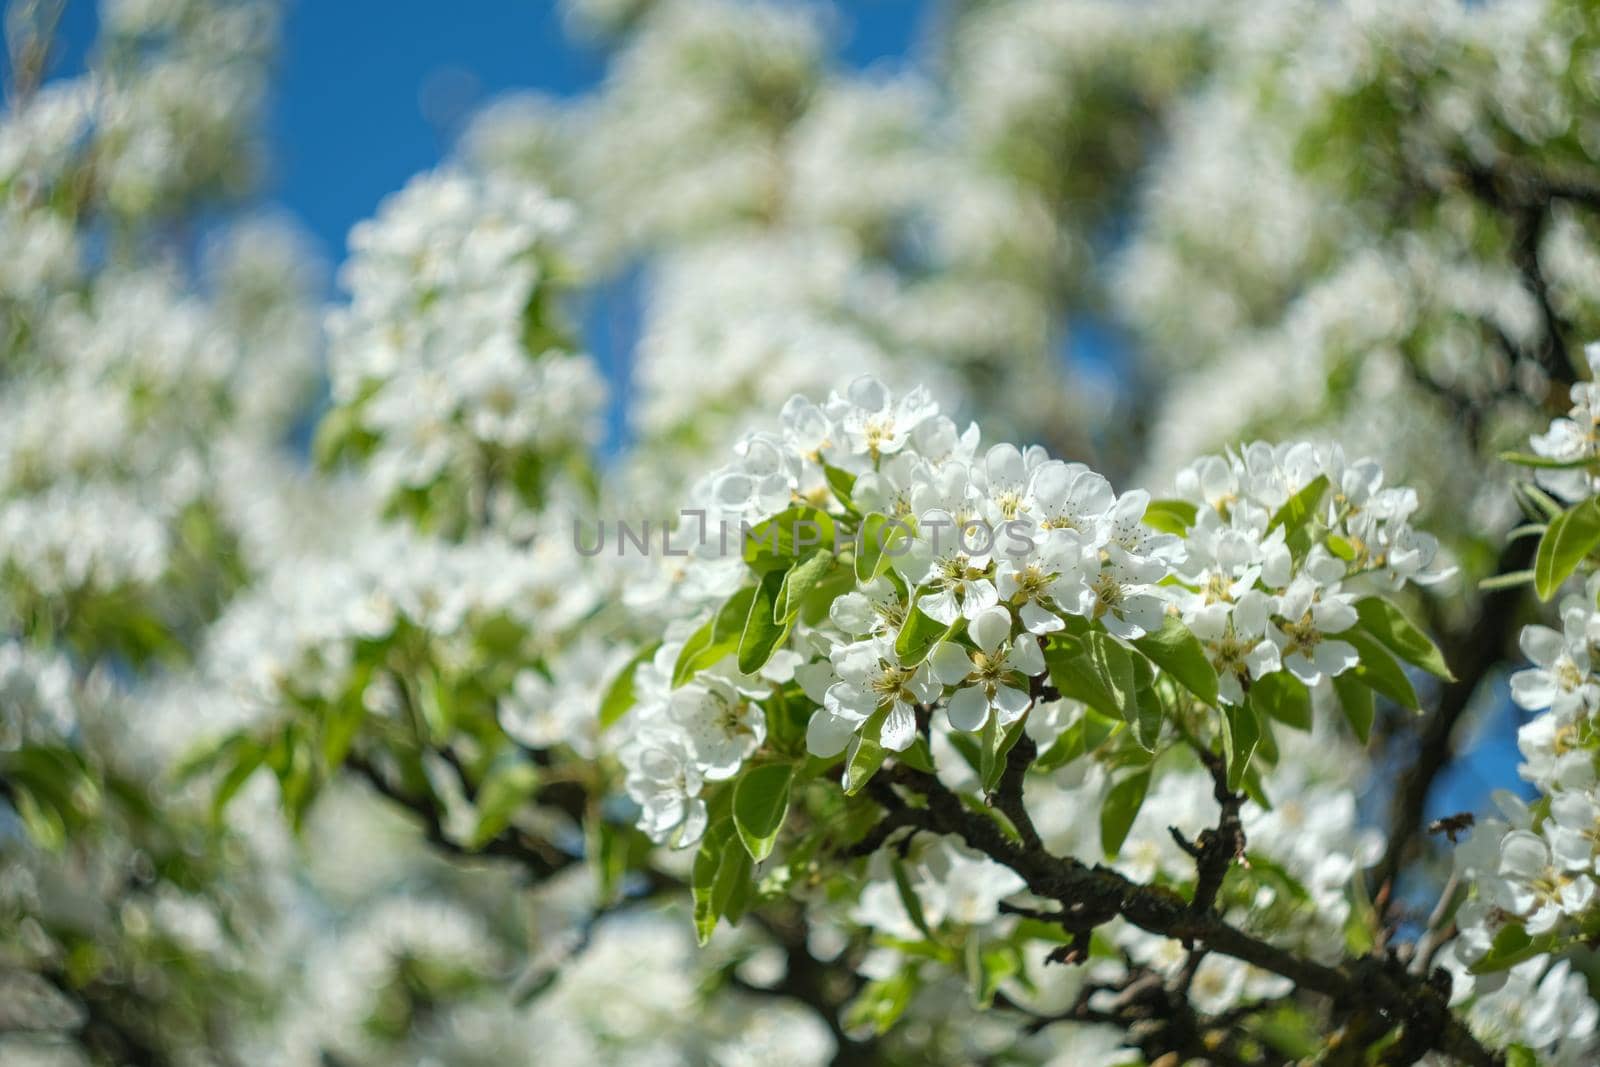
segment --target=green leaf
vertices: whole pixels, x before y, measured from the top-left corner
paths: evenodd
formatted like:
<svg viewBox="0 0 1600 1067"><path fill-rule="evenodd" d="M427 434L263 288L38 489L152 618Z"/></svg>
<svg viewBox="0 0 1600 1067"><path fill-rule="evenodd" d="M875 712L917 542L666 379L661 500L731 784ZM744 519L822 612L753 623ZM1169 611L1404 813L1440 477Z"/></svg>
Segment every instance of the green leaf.
<svg viewBox="0 0 1600 1067"><path fill-rule="evenodd" d="M1132 654L1113 638L1101 631L1091 630L1081 638L1059 636L1050 642L1045 654L1052 682L1063 696L1078 700L1103 713L1137 725L1138 711Z"/></svg>
<svg viewBox="0 0 1600 1067"><path fill-rule="evenodd" d="M720 662L724 657L737 652L752 601L757 593L758 586L748 586L734 593L715 615L692 634L681 651L673 672L672 686L676 688L684 684L699 671Z"/></svg>
<svg viewBox="0 0 1600 1067"><path fill-rule="evenodd" d="M1309 731L1312 725L1312 713L1310 693L1304 683L1287 671L1278 671L1251 682L1249 698L1259 712L1294 728Z"/></svg>
<svg viewBox="0 0 1600 1067"><path fill-rule="evenodd" d="M483 847L509 825L516 812L539 787L540 777L538 768L529 761L517 757L499 760L493 766L478 791L475 804L477 811L477 822L470 839L470 847L475 849Z"/></svg>
<svg viewBox="0 0 1600 1067"><path fill-rule="evenodd" d="M900 544L910 536L909 528L906 524L879 513L871 513L864 518L856 538L855 570L857 579L864 584L881 574L900 551Z"/></svg>
<svg viewBox="0 0 1600 1067"><path fill-rule="evenodd" d="M857 510L853 501L853 491L857 476L834 466L824 463L823 468L826 480L835 497L846 510L856 514Z"/></svg>
<svg viewBox="0 0 1600 1067"><path fill-rule="evenodd" d="M752 888L753 863L747 851L741 846L730 845L724 847L712 890L712 906L718 917L725 918L732 924L737 924L742 917L748 905Z"/></svg>
<svg viewBox="0 0 1600 1067"><path fill-rule="evenodd" d="M802 556L819 547L831 550L835 547L835 524L831 517L814 507L796 505L740 533L743 557L751 569L759 573L786 569Z"/></svg>
<svg viewBox="0 0 1600 1067"><path fill-rule="evenodd" d="M1532 569L1524 569L1490 576L1481 580L1478 584L1478 588L1483 591L1489 591L1533 583L1535 575Z"/></svg>
<svg viewBox="0 0 1600 1067"><path fill-rule="evenodd" d="M910 747L895 756L898 762L928 774L937 773L927 741L919 735Z"/></svg>
<svg viewBox="0 0 1600 1067"><path fill-rule="evenodd" d="M211 812L213 819L220 819L228 804L248 780L265 762L267 748L247 735L239 735L236 743L230 742L231 751L225 764L227 768L212 797Z"/></svg>
<svg viewBox="0 0 1600 1067"><path fill-rule="evenodd" d="M1346 672L1332 679L1333 686L1346 718L1353 732L1363 745L1367 743L1375 716L1375 705L1372 690L1355 677L1354 672Z"/></svg>
<svg viewBox="0 0 1600 1067"><path fill-rule="evenodd" d="M1165 709L1160 696L1154 686L1155 674L1146 660L1136 659L1136 686L1135 699L1137 707L1137 718L1134 725L1136 741L1147 751L1154 751L1159 741L1161 729L1165 718Z"/></svg>
<svg viewBox="0 0 1600 1067"><path fill-rule="evenodd" d="M1235 792L1239 790L1261 737L1262 727L1258 711L1250 699L1242 705L1225 705L1226 728L1223 732L1224 751L1228 789Z"/></svg>
<svg viewBox="0 0 1600 1067"><path fill-rule="evenodd" d="M1001 983L1021 972L1022 964L1018 951L1010 945L995 945L986 949L982 946L980 932L976 928L968 930L964 953L967 976L974 1007L979 1010L984 1010L991 1006Z"/></svg>
<svg viewBox="0 0 1600 1067"><path fill-rule="evenodd" d="M918 988L917 969L908 965L888 978L867 982L846 1009L846 1024L853 1029L864 1028L875 1034L881 1034L889 1030L906 1010Z"/></svg>
<svg viewBox="0 0 1600 1067"><path fill-rule="evenodd" d="M788 576L787 572L770 571L763 576L751 599L737 648L737 660L740 672L749 675L757 673L768 661L789 633L788 619L779 620L778 600Z"/></svg>
<svg viewBox="0 0 1600 1067"><path fill-rule="evenodd" d="M29 837L41 848L54 853L63 847L67 838L65 822L59 809L40 798L27 786L12 784L10 800Z"/></svg>
<svg viewBox="0 0 1600 1067"><path fill-rule="evenodd" d="M1539 1067L1537 1056L1532 1049L1525 1045L1515 1044L1506 1047L1506 1067Z"/></svg>
<svg viewBox="0 0 1600 1067"><path fill-rule="evenodd" d="M1396 606L1382 598L1368 597L1356 603L1361 628L1376 638L1387 648L1401 658L1445 681L1455 681L1454 677L1438 648L1422 629L1415 624Z"/></svg>
<svg viewBox="0 0 1600 1067"><path fill-rule="evenodd" d="M1362 630L1354 627L1332 636L1353 645L1360 657L1360 662L1352 671L1361 682L1398 704L1412 710L1420 710L1420 703L1411 682L1398 662L1378 640Z"/></svg>
<svg viewBox="0 0 1600 1067"><path fill-rule="evenodd" d="M419 706L431 743L441 746L453 732L456 714L455 690L442 679L436 671L429 671L420 681Z"/></svg>
<svg viewBox="0 0 1600 1067"><path fill-rule="evenodd" d="M881 766L888 754L879 741L882 726L892 708L888 704L876 710L865 722L850 744L847 753L843 784L846 795L854 795L860 791Z"/></svg>
<svg viewBox="0 0 1600 1067"><path fill-rule="evenodd" d="M794 767L789 764L767 764L747 769L734 786L733 817L738 835L752 860L758 863L769 857L788 810Z"/></svg>
<svg viewBox="0 0 1600 1067"><path fill-rule="evenodd" d="M1292 534L1306 524L1314 515L1317 507L1330 484L1326 475L1319 475L1315 479L1288 500L1274 515L1268 527L1268 532L1281 526L1285 528L1286 534Z"/></svg>
<svg viewBox="0 0 1600 1067"><path fill-rule="evenodd" d="M1562 583L1600 543L1600 498L1590 498L1553 518L1539 544L1534 567L1536 592L1541 600L1548 600Z"/></svg>
<svg viewBox="0 0 1600 1067"><path fill-rule="evenodd" d="M1020 718L1004 729L998 727L998 716L991 713L980 736L982 750L980 758L980 772L984 793L992 792L997 787L1006 767L1009 754L1023 734L1025 720Z"/></svg>
<svg viewBox="0 0 1600 1067"><path fill-rule="evenodd" d="M1168 615L1165 619L1161 630L1144 636L1133 641L1134 646L1164 671L1206 703L1215 706L1218 701L1218 678L1199 641L1176 616Z"/></svg>
<svg viewBox="0 0 1600 1067"><path fill-rule="evenodd" d="M1085 706L1082 714L1034 761L1033 768L1040 772L1047 773L1095 751L1109 739L1125 728L1126 724L1120 719L1113 719Z"/></svg>
<svg viewBox="0 0 1600 1067"><path fill-rule="evenodd" d="M608 685L601 700L598 719L600 731L604 731L621 719L634 704L636 699L636 677L638 667L651 660L660 646L661 641L653 641L630 658Z"/></svg>
<svg viewBox="0 0 1600 1067"><path fill-rule="evenodd" d="M1115 859L1143 803L1151 778L1151 768L1147 766L1117 782L1108 793L1103 803L1100 815L1100 823L1102 846L1107 857Z"/></svg>
<svg viewBox="0 0 1600 1067"><path fill-rule="evenodd" d="M1186 534L1197 518L1197 508L1194 504L1178 499L1157 499L1150 502L1143 517L1144 524L1160 531L1178 535Z"/></svg>
<svg viewBox="0 0 1600 1067"><path fill-rule="evenodd" d="M697 940L702 947L707 943L715 927L718 916L713 897L717 871L721 862L723 847L726 843L726 822L708 828L692 863L690 880Z"/></svg>
<svg viewBox="0 0 1600 1067"><path fill-rule="evenodd" d="M1538 469L1580 469L1593 467L1600 463L1600 457L1588 456L1575 459L1565 460L1514 451L1501 452L1498 458L1502 461L1514 465Z"/></svg>
<svg viewBox="0 0 1600 1067"><path fill-rule="evenodd" d="M774 621L785 624L791 623L799 616L802 605L806 599L829 575L837 561L828 549L819 549L798 562L786 572L777 596L774 612Z"/></svg>
<svg viewBox="0 0 1600 1067"><path fill-rule="evenodd" d="M931 938L932 933L919 897L912 886L904 864L899 857L891 854L890 867L902 905L918 930L926 937Z"/></svg>
<svg viewBox="0 0 1600 1067"><path fill-rule="evenodd" d="M918 608L913 606L895 641L895 651L902 665L908 667L919 665L937 645L952 635L963 622L959 615L953 624L947 626L929 617Z"/></svg>
<svg viewBox="0 0 1600 1067"><path fill-rule="evenodd" d="M1535 937L1530 935L1521 923L1508 923L1496 935L1488 952L1468 968L1471 973L1480 975L1500 971L1538 955L1551 951L1557 945L1557 938L1552 933Z"/></svg>

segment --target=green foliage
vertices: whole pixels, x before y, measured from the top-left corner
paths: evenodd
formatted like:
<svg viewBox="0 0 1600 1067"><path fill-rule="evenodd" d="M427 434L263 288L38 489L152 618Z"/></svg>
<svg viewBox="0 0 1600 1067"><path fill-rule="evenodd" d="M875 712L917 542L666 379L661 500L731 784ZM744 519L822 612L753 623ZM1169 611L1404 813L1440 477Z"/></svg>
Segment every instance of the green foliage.
<svg viewBox="0 0 1600 1067"><path fill-rule="evenodd" d="M788 811L794 768L788 764L764 764L747 768L735 784L732 805L733 819L739 838L755 863L763 862L770 855Z"/></svg>
<svg viewBox="0 0 1600 1067"><path fill-rule="evenodd" d="M652 659L661 645L659 640L647 644L628 660L605 690L599 707L599 724L602 731L613 725L631 709L636 701L635 681L638 667Z"/></svg>
<svg viewBox="0 0 1600 1067"><path fill-rule="evenodd" d="M1200 643L1175 615L1167 615L1161 630L1136 639L1132 643L1140 652L1205 703L1215 705L1218 699L1218 682L1216 674Z"/></svg>
<svg viewBox="0 0 1600 1067"><path fill-rule="evenodd" d="M1100 828L1102 847L1107 856L1114 859L1119 852L1145 799L1151 780L1151 767L1145 766L1121 778L1109 790L1102 804L1100 815Z"/></svg>
<svg viewBox="0 0 1600 1067"><path fill-rule="evenodd" d="M1379 597L1366 597L1356 603L1360 628L1370 634L1397 656L1445 681L1453 681L1454 677L1439 650L1432 640L1395 605Z"/></svg>
<svg viewBox="0 0 1600 1067"><path fill-rule="evenodd" d="M1549 600L1556 590L1600 544L1600 498L1591 497L1552 518L1539 544L1534 565L1534 585L1540 600Z"/></svg>

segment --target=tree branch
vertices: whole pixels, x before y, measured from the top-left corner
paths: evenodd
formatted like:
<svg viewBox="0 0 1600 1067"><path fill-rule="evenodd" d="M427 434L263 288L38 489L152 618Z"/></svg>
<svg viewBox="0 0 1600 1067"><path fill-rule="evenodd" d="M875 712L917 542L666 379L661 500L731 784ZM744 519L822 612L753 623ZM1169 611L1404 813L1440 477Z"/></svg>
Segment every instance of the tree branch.
<svg viewBox="0 0 1600 1067"><path fill-rule="evenodd" d="M1073 858L1055 856L1042 849L1021 849L989 818L968 809L934 777L900 764L891 770L893 781L924 796L931 830L958 835L970 846L1019 874L1031 893L1062 905L1059 922L1070 931L1085 931L1119 916L1140 929L1225 955L1290 979L1301 991L1329 997L1340 1007L1368 1010L1386 1023L1385 1030L1403 1026L1407 1041L1426 1040L1426 1047L1446 1053L1474 1067L1500 1067L1501 1058L1484 1047L1447 1011L1448 995L1434 983L1419 980L1372 957L1349 960L1336 967L1303 958L1234 927L1211 910L1199 911L1175 892L1159 886L1137 884L1113 869L1098 865L1091 867Z"/></svg>

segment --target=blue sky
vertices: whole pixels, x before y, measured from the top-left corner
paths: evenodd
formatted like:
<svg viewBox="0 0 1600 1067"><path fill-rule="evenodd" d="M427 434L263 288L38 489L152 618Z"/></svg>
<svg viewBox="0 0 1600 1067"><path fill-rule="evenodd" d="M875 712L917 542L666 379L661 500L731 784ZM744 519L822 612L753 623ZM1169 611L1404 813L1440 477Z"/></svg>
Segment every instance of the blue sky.
<svg viewBox="0 0 1600 1067"><path fill-rule="evenodd" d="M436 0L290 0L267 129L271 165L263 195L302 220L331 262L340 258L350 225L372 213L383 195L401 187L411 175L436 165L448 149L449 119L510 89L534 89L560 95L576 94L594 85L602 73L601 55L563 33L561 12L554 0L465 0L448 6ZM837 17L839 62L856 67L912 54L933 9L925 0L856 0ZM95 0L67 0L57 74L79 70L95 29Z"/></svg>

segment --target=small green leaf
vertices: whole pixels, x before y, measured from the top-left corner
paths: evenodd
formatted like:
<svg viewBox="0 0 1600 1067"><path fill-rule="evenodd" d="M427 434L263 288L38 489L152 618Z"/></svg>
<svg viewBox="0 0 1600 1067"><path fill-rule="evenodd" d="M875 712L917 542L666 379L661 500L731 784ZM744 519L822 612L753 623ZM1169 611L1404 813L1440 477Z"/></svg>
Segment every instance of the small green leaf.
<svg viewBox="0 0 1600 1067"><path fill-rule="evenodd" d="M1261 737L1262 727L1258 710L1250 699L1241 705L1225 705L1226 728L1223 732L1224 751L1228 789L1235 792L1239 790Z"/></svg>
<svg viewBox="0 0 1600 1067"><path fill-rule="evenodd" d="M819 549L798 562L786 572L776 600L774 611L774 620L782 624L792 623L799 616L802 605L806 599L829 575L835 565L835 558L828 549Z"/></svg>
<svg viewBox="0 0 1600 1067"><path fill-rule="evenodd" d="M974 1007L981 1011L990 1007L1001 984L1018 973L1023 967L1018 951L1012 946L1000 944L984 949L979 929L968 929L964 949L965 967Z"/></svg>
<svg viewBox="0 0 1600 1067"><path fill-rule="evenodd" d="M767 764L747 769L734 786L733 815L736 831L753 861L762 862L769 856L788 811L790 792L794 769L790 764Z"/></svg>
<svg viewBox="0 0 1600 1067"><path fill-rule="evenodd" d="M1285 528L1286 534L1292 534L1301 528L1313 517L1320 502L1329 485L1327 475L1318 475L1315 479L1288 500L1274 515L1268 527L1268 532L1281 526Z"/></svg>
<svg viewBox="0 0 1600 1067"><path fill-rule="evenodd" d="M831 517L813 506L795 506L741 532L743 558L751 569L759 573L785 569L815 548L825 548L831 551L835 546L835 524Z"/></svg>
<svg viewBox="0 0 1600 1067"><path fill-rule="evenodd" d="M219 819L230 801L265 761L266 748L247 735L240 735L240 743L233 746L227 764L227 770L220 781L212 798L211 814L214 819Z"/></svg>
<svg viewBox="0 0 1600 1067"><path fill-rule="evenodd" d="M601 701L598 718L600 731L604 731L621 719L634 704L636 699L635 679L638 667L651 660L660 646L660 640L647 645L629 659L607 687Z"/></svg>
<svg viewBox="0 0 1600 1067"><path fill-rule="evenodd" d="M723 849L712 889L712 905L717 916L728 920L730 924L737 924L745 912L751 895L753 863L745 848L730 844Z"/></svg>
<svg viewBox="0 0 1600 1067"><path fill-rule="evenodd" d="M881 766L887 754L879 741L882 726L892 708L886 705L876 710L866 721L853 739L847 753L843 784L846 795L854 795L860 791Z"/></svg>
<svg viewBox="0 0 1600 1067"><path fill-rule="evenodd" d="M1565 460L1514 451L1501 452L1498 458L1502 461L1514 465L1538 469L1580 469L1593 467L1600 463L1600 456L1587 456L1575 459Z"/></svg>
<svg viewBox="0 0 1600 1067"><path fill-rule="evenodd" d="M1109 739L1125 728L1126 724L1119 719L1113 719L1085 706L1083 712L1034 762L1033 766L1038 772L1046 773L1065 765L1080 757L1094 752Z"/></svg>
<svg viewBox="0 0 1600 1067"><path fill-rule="evenodd" d="M1514 1044L1507 1047L1506 1052L1506 1067L1539 1067L1537 1056L1532 1049L1525 1045Z"/></svg>
<svg viewBox="0 0 1600 1067"><path fill-rule="evenodd" d="M752 601L757 593L758 586L748 586L733 594L722 606L715 615L692 634L681 651L673 672L672 686L676 688L684 684L698 672L719 662L725 657L737 652Z"/></svg>
<svg viewBox="0 0 1600 1067"><path fill-rule="evenodd" d="M1115 859L1142 805L1150 783L1151 769L1147 766L1117 782L1108 793L1103 803L1100 816L1101 837L1103 850L1108 857Z"/></svg>
<svg viewBox="0 0 1600 1067"><path fill-rule="evenodd" d="M1144 524L1160 531L1182 536L1186 534L1197 518L1197 508L1194 504L1178 499L1158 499L1150 501L1143 517Z"/></svg>
<svg viewBox="0 0 1600 1067"><path fill-rule="evenodd" d="M908 667L919 665L935 647L953 634L963 621L959 616L950 627L938 622L913 606L896 639L895 651L902 665Z"/></svg>
<svg viewBox="0 0 1600 1067"><path fill-rule="evenodd" d="M540 783L540 775L537 767L529 761L516 757L497 761L480 787L476 799L477 821L469 842L472 848L482 848L509 825L517 810L537 789Z"/></svg>
<svg viewBox="0 0 1600 1067"><path fill-rule="evenodd" d="M879 513L871 513L864 518L856 538L855 570L858 581L864 584L881 574L901 551L901 543L910 536L910 529L906 524Z"/></svg>
<svg viewBox="0 0 1600 1067"><path fill-rule="evenodd" d="M1351 672L1366 685L1398 704L1412 710L1420 710L1420 703L1413 687L1400 664L1376 638L1356 627L1334 635L1335 639L1344 640L1355 648L1361 661Z"/></svg>
<svg viewBox="0 0 1600 1067"><path fill-rule="evenodd" d="M1479 975L1501 971L1533 957L1550 951L1557 945L1557 938L1550 933L1536 937L1529 934L1521 923L1513 922L1503 927L1496 935L1488 952L1471 965L1469 972Z"/></svg>
<svg viewBox="0 0 1600 1067"><path fill-rule="evenodd" d="M1367 743L1375 716L1375 705L1372 690L1360 681L1353 672L1346 672L1332 679L1333 686L1346 718L1353 732L1362 744Z"/></svg>
<svg viewBox="0 0 1600 1067"><path fill-rule="evenodd" d="M1205 653L1204 648L1177 616L1169 615L1165 619L1161 630L1146 635L1133 641L1134 646L1163 670L1207 704L1215 705L1218 701L1218 681L1215 671Z"/></svg>
<svg viewBox="0 0 1600 1067"><path fill-rule="evenodd" d="M1138 711L1132 654L1126 648L1102 631L1091 630L1081 638L1056 636L1045 652L1052 682L1064 696L1078 700L1103 713L1137 725Z"/></svg>
<svg viewBox="0 0 1600 1067"><path fill-rule="evenodd" d="M1165 717L1165 709L1160 696L1154 685L1154 673L1145 660L1135 660L1137 679L1135 697L1137 709L1137 718L1134 724L1136 741L1147 751L1154 751L1158 744Z"/></svg>
<svg viewBox="0 0 1600 1067"><path fill-rule="evenodd" d="M926 937L931 939L932 933L919 897L912 886L904 864L898 856L891 855L891 870L902 905L918 930Z"/></svg>
<svg viewBox="0 0 1600 1067"><path fill-rule="evenodd" d="M1361 628L1371 634L1396 655L1445 681L1453 681L1454 677L1440 651L1430 638L1396 606L1382 598L1368 597L1356 603Z"/></svg>
<svg viewBox="0 0 1600 1067"><path fill-rule="evenodd" d="M778 600L788 576L788 572L768 571L762 578L751 599L737 648L737 659L740 672L749 675L757 673L768 661L789 633L788 620L779 621Z"/></svg>
<svg viewBox="0 0 1600 1067"><path fill-rule="evenodd" d="M857 476L834 466L824 463L823 468L826 480L835 497L846 510L855 513L856 509L853 500L853 491Z"/></svg>
<svg viewBox="0 0 1600 1067"><path fill-rule="evenodd" d="M980 736L982 750L980 760L980 772L984 793L992 792L997 787L1006 767L1010 751L1015 747L1024 730L1024 719L1019 719L1002 730L998 725L998 716L991 713Z"/></svg>
<svg viewBox="0 0 1600 1067"><path fill-rule="evenodd" d="M898 762L928 774L934 774L936 770L927 741L919 735L910 747L895 756Z"/></svg>
<svg viewBox="0 0 1600 1067"><path fill-rule="evenodd" d="M1312 725L1312 713L1310 693L1304 683L1288 671L1276 671L1252 682L1249 698L1259 712L1294 728L1309 731Z"/></svg>
<svg viewBox="0 0 1600 1067"><path fill-rule="evenodd" d="M1541 600L1548 600L1565 580L1600 543L1600 498L1590 498L1553 518L1539 544L1534 567L1536 592Z"/></svg>

